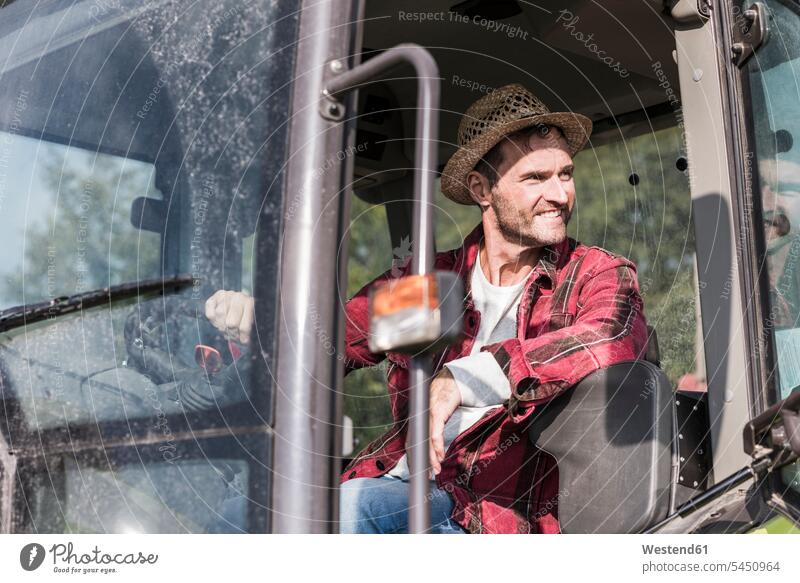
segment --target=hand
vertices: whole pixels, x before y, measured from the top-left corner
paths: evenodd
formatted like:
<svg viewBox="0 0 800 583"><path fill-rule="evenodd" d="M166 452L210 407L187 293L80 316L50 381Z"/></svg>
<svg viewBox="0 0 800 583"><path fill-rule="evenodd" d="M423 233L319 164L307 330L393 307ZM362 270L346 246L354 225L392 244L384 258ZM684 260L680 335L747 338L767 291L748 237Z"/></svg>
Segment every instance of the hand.
<svg viewBox="0 0 800 583"><path fill-rule="evenodd" d="M429 452L430 462L433 469L433 474L437 475L441 470L441 463L445 456L443 431L446 423L461 403L461 393L449 369L445 367L433 380L430 387L430 398L429 429L430 433Z"/></svg>
<svg viewBox="0 0 800 583"><path fill-rule="evenodd" d="M236 341L245 345L249 343L251 329L254 321L254 299L244 292L219 290L206 301L205 308L205 314L211 324L224 334L226 339Z"/></svg>

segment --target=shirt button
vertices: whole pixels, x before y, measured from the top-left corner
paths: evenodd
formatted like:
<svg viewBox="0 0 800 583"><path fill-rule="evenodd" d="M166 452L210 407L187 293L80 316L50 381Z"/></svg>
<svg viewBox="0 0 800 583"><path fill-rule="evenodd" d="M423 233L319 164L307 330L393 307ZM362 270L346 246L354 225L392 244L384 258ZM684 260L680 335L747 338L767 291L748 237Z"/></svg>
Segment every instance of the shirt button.
<svg viewBox="0 0 800 583"><path fill-rule="evenodd" d="M376 463L377 468L382 471L385 469L385 465L384 464L381 460L377 460Z"/></svg>
<svg viewBox="0 0 800 583"><path fill-rule="evenodd" d="M355 478L357 475L356 471L351 471L348 477L351 479Z"/></svg>

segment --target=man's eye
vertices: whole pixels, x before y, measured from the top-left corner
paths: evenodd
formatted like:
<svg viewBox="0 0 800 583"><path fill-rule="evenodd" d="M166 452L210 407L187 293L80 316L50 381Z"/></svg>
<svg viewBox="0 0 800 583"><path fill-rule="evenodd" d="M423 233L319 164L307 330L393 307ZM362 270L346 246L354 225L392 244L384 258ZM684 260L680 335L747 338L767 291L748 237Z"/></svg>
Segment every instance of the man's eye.
<svg viewBox="0 0 800 583"><path fill-rule="evenodd" d="M573 172L571 171L565 171L561 173L561 177L566 180L568 180L572 178L573 176Z"/></svg>

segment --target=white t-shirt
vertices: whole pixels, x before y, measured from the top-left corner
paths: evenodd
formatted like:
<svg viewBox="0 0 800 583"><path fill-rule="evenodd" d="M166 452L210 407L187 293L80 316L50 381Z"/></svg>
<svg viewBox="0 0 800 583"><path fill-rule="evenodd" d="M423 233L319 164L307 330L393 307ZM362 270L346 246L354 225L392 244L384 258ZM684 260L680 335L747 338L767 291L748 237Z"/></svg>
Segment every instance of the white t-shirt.
<svg viewBox="0 0 800 583"><path fill-rule="evenodd" d="M481 266L479 252L471 274L471 292L475 309L481 314L480 323L470 355L450 361L444 365L450 370L461 393L462 403L445 424L443 435L445 451L457 436L479 420L488 410L501 404L510 397L510 383L492 354L480 351L483 346L516 336L516 317L520 300L527 278L514 285L498 286L491 284L486 278ZM409 471L406 454L387 474L403 479L409 479Z"/></svg>

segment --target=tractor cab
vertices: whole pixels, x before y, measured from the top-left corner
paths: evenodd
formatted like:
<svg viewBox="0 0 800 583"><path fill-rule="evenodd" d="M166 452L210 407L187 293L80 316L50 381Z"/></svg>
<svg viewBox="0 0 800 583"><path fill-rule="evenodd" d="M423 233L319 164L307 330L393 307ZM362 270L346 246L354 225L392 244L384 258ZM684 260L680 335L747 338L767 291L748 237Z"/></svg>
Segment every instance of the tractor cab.
<svg viewBox="0 0 800 583"><path fill-rule="evenodd" d="M345 464L392 423L386 369L404 364L412 373L410 429L424 444L431 347L448 346L460 335L463 293L454 279L432 269L434 253L456 248L481 219L477 207L451 202L440 192L440 173L457 146L457 126L470 103L504 85L520 82L555 110L580 112L594 122L589 144L574 157L577 201L568 236L633 260L649 328L647 356L599 370L542 407L526 429L527 438L559 464L559 520L563 532L746 532L780 516L795 521L799 513L797 402L800 295L797 125L798 89L793 80L800 52L800 9L795 1L729 2L714 0L569 1L457 0L235 2L15 0L0 3L0 197L4 260L0 272L0 532L338 532L338 480ZM385 333L374 341L394 358L345 376L345 303L363 284L407 261L414 281L387 293L383 306L395 306L398 290L450 290L452 294L413 293L412 320L390 311L373 314ZM233 341L206 318L205 301L219 289L254 297L254 321L247 342ZM413 531L425 530L427 479L412 482ZM409 453L411 466L426 469L427 458L417 448Z"/></svg>

